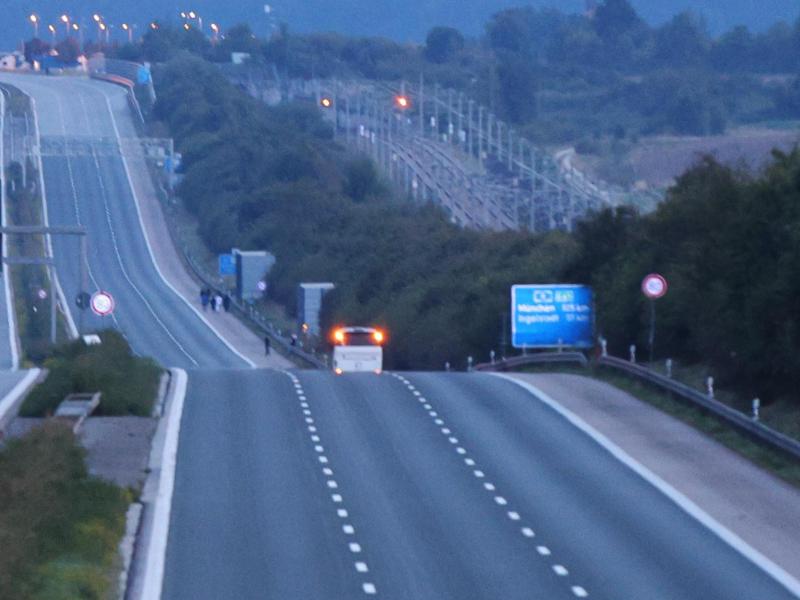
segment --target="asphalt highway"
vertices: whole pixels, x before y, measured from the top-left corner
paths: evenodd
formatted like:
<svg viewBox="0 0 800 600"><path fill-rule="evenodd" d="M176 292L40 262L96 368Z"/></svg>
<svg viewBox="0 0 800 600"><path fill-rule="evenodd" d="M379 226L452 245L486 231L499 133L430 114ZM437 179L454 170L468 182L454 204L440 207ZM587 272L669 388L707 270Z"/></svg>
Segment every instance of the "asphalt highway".
<svg viewBox="0 0 800 600"><path fill-rule="evenodd" d="M494 600L591 598L665 600L779 600L796 597L547 405L513 383L489 375L428 373L336 376L328 372L254 370L220 341L197 313L158 276L142 232L124 163L120 157L92 151L67 156L44 152L43 163L50 225L84 224L89 232L90 288L111 291L118 303L112 319L85 315L84 327L114 326L124 333L137 352L191 371L180 433L162 597L169 600L350 599L371 596L401 600ZM16 77L0 73L0 77L31 94L36 101L42 141L81 137L96 149L134 133L122 89L76 78ZM59 238L53 241L60 282L70 302L79 290L77 241Z"/></svg>
<svg viewBox="0 0 800 600"><path fill-rule="evenodd" d="M51 78L0 74L0 80L16 85L35 100L43 151L43 177L50 226L83 224L88 230L89 292L103 290L112 294L116 305L112 317L100 317L84 310L83 327L87 331L113 326L123 332L137 353L154 357L164 365L185 368L216 367L246 367L246 363L225 346L189 305L167 286L157 272L148 250L122 157L110 154L106 149L118 143L117 139L135 135L123 89L111 84L75 78ZM54 236L52 241L59 279L76 325L80 327L81 317L74 300L80 289L79 243L76 237ZM48 150L64 139L81 141L90 151L73 152L71 156Z"/></svg>
<svg viewBox="0 0 800 600"><path fill-rule="evenodd" d="M335 375L321 372L205 372L192 376L185 408L167 559L164 599L217 598L336 599L374 595L400 600L620 598L723 600L783 599L795 597L530 393L507 381L481 374Z"/></svg>

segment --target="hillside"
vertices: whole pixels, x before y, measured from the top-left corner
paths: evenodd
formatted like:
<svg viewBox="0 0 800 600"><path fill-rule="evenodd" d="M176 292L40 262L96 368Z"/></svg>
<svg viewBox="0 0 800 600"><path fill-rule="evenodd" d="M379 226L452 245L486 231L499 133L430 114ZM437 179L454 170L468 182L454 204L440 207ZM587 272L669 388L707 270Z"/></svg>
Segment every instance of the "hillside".
<svg viewBox="0 0 800 600"><path fill-rule="evenodd" d="M242 0L238 2L224 2L220 0L197 0L191 3L192 9L203 15L206 22L217 21L225 27L240 22L248 22L256 33L265 34L273 23L286 22L296 31L335 30L346 34L387 36L402 41L420 41L431 27L438 25L455 26L471 36L482 33L483 25L491 14L505 8L524 5L556 7L565 12L578 12L584 9L586 0L538 0L526 2L522 0L410 0L400 3L390 0L340 0L334 4L329 0L272 0L272 22L264 12L264 0ZM139 24L139 31L152 18L177 18L179 10L186 10L186 4L172 0L143 0L123 3L113 0L43 0L33 3L23 0L10 0L4 3L3 17L0 21L0 48L11 48L18 44L21 38L30 35L32 29L26 19L33 9L41 15L43 23L55 22L62 12L77 16L87 27L85 35L91 37L96 33L90 18L95 11L103 14L110 23L130 22ZM749 0L664 0L656 3L651 0L636 0L632 3L644 18L654 24L662 23L680 11L691 9L705 15L712 33L718 33L739 24L747 24L752 30L761 31L780 20L793 21L800 17L800 10L795 0L763 0L757 4ZM111 31L119 40L124 38L119 29Z"/></svg>

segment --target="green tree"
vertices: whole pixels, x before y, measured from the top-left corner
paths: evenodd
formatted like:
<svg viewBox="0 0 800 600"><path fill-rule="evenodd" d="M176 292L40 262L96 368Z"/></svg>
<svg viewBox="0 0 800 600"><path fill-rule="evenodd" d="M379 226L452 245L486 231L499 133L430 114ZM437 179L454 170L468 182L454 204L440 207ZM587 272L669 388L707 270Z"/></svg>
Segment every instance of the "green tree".
<svg viewBox="0 0 800 600"><path fill-rule="evenodd" d="M425 47L423 54L426 60L436 63L446 63L464 49L464 36L456 29L448 27L434 27L427 35Z"/></svg>

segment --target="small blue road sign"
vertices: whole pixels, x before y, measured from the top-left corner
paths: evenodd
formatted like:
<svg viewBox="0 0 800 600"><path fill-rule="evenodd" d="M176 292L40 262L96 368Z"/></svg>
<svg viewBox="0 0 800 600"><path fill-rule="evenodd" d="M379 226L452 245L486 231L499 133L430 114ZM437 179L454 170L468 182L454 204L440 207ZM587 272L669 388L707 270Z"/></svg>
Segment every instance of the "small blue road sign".
<svg viewBox="0 0 800 600"><path fill-rule="evenodd" d="M232 254L220 254L219 257L219 276L232 275L236 275L236 265L234 257Z"/></svg>
<svg viewBox="0 0 800 600"><path fill-rule="evenodd" d="M551 285L513 285L511 291L512 344L516 348L546 348L563 347L588 348L593 346L593 327L594 323L592 291L590 287L577 285L555 284Z"/></svg>

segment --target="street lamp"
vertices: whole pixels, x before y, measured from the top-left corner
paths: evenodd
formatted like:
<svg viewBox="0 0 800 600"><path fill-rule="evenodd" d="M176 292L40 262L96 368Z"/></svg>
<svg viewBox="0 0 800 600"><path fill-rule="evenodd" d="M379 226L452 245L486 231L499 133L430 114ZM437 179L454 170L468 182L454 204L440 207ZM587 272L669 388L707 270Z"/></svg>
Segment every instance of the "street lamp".
<svg viewBox="0 0 800 600"><path fill-rule="evenodd" d="M39 23L39 19L38 15L32 13L29 17L30 22L33 24L34 30L34 37L38 39Z"/></svg>
<svg viewBox="0 0 800 600"><path fill-rule="evenodd" d="M159 29L159 24L156 22L154 21L149 24L150 29L154 31Z"/></svg>
<svg viewBox="0 0 800 600"><path fill-rule="evenodd" d="M135 25L129 25L126 23L122 23L121 26L122 29L127 32L128 40L128 44L132 43L133 27L134 29Z"/></svg>
<svg viewBox="0 0 800 600"><path fill-rule="evenodd" d="M48 27L49 32L50 30L52 41L52 45L55 45L56 37L56 28L53 24L49 24Z"/></svg>
<svg viewBox="0 0 800 600"><path fill-rule="evenodd" d="M66 14L62 14L60 18L61 22L64 23L67 36L69 36L70 32L70 19L68 15Z"/></svg>
<svg viewBox="0 0 800 600"><path fill-rule="evenodd" d="M215 44L218 41L219 37L219 27L216 23L212 23L211 22L210 27L213 33L213 37L212 40Z"/></svg>

